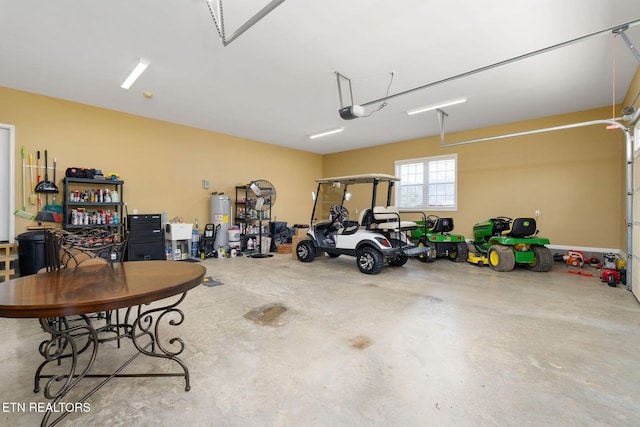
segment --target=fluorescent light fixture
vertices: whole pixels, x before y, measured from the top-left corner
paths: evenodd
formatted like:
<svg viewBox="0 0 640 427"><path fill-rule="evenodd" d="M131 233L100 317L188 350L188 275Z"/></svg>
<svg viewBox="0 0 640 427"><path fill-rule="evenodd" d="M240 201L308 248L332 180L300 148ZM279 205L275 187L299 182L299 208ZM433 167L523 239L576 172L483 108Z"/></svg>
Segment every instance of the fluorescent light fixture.
<svg viewBox="0 0 640 427"><path fill-rule="evenodd" d="M452 100L446 101L439 103L410 110L406 111L408 115L412 115L421 113L434 110L445 107L463 103L468 100L465 98L458 98Z"/></svg>
<svg viewBox="0 0 640 427"><path fill-rule="evenodd" d="M148 61L144 59L140 59L137 65L123 83L122 82L121 88L125 89L129 89L131 86L140 76L146 69L149 65Z"/></svg>
<svg viewBox="0 0 640 427"><path fill-rule="evenodd" d="M309 139L314 139L333 134L341 132L344 130L344 127L339 127L341 128L337 128L329 130L324 131L310 135L309 134Z"/></svg>

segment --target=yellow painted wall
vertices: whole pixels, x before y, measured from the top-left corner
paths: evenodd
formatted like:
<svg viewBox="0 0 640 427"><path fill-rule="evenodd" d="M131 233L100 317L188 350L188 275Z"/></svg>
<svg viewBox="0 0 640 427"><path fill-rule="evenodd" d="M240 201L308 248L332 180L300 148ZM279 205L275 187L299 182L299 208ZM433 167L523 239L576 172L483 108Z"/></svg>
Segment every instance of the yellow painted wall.
<svg viewBox="0 0 640 427"><path fill-rule="evenodd" d="M314 180L322 175L322 156L314 154L207 131L0 87L0 122L16 126L16 208L22 207L21 168L20 147L24 146L27 153L41 150L44 163L44 150L48 149L50 166L57 157L57 186L62 190L62 177L67 167L83 167L100 169L104 172L118 172L125 183L123 200L127 202L129 213L136 209L141 213L167 213L168 219L181 215L186 223L198 218L200 227L210 220L210 195L212 191L224 192L235 200L235 186L246 184L255 179L268 179L277 188L277 199L272 216L279 221L286 221L291 225L295 223L308 223L312 206L311 192L314 188ZM16 216L16 236L26 230L32 222ZM210 190L203 189L203 179L210 180ZM28 205L28 210L35 214L36 207ZM63 202L62 191L58 198L58 204Z"/></svg>
<svg viewBox="0 0 640 427"><path fill-rule="evenodd" d="M311 209L310 193L315 189L314 180L319 177L375 172L394 174L394 160L458 153L458 211L447 213L455 219L456 231L470 238L473 224L492 216L531 216L539 209L538 229L556 245L625 249L624 208L624 139L621 131L608 131L602 125L445 148L441 147L439 137L422 138L323 156L221 134L0 87L0 122L16 125L16 207L21 206L20 169L20 147L25 146L27 152L48 149L50 156L58 159L58 185L62 188L61 175L68 166L90 167L119 172L125 182L124 197L130 212L135 208L141 213L167 212L168 218L182 215L187 223L198 217L201 226L209 217L210 191L222 191L234 198L234 187L261 178L270 180L278 189L278 198L273 214L277 220L292 223L308 223ZM446 135L447 143L610 117L611 109L605 108ZM366 205L366 196L356 193L348 206L352 213ZM16 217L16 236L33 223ZM628 93L634 94L640 80L637 73ZM203 189L202 179L211 180L210 190Z"/></svg>
<svg viewBox="0 0 640 427"><path fill-rule="evenodd" d="M605 124L581 128L443 148L438 136L331 154L324 157L324 173L325 177L373 172L394 174L394 160L458 153L458 209L454 212L430 212L437 215L454 217L455 231L471 239L473 223L499 215L511 217L533 216L537 209L542 213L537 222L541 236L549 237L552 244L560 245L622 249L624 228L624 137L621 131L606 130ZM603 108L593 110L446 135L445 143L450 143L599 119L609 118L612 110ZM365 207L366 203L359 205L355 193L349 208L352 212Z"/></svg>
<svg viewBox="0 0 640 427"><path fill-rule="evenodd" d="M633 105L636 110L640 109L640 98L635 98L640 92L640 65L637 69L633 79L628 89L624 100L621 107L632 106L632 101L636 101Z"/></svg>

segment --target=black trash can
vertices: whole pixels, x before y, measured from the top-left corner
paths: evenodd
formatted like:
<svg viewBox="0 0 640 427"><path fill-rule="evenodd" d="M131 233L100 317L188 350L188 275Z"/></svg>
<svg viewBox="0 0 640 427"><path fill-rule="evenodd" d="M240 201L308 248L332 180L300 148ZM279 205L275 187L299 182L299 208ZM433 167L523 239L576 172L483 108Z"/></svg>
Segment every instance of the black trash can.
<svg viewBox="0 0 640 427"><path fill-rule="evenodd" d="M16 239L18 242L19 272L21 277L37 273L42 268L46 267L45 254L45 236L43 231L30 231L18 235Z"/></svg>

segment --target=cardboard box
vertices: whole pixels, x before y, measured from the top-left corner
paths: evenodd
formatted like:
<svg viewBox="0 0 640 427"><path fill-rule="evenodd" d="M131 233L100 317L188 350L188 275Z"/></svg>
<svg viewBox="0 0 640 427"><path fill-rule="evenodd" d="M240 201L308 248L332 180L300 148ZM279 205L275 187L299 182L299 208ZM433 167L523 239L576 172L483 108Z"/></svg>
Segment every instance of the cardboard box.
<svg viewBox="0 0 640 427"><path fill-rule="evenodd" d="M280 254L288 254L292 252L292 244L285 243L277 246L277 253Z"/></svg>
<svg viewBox="0 0 640 427"><path fill-rule="evenodd" d="M308 227L306 228L296 228L295 235L296 236L305 236L309 229Z"/></svg>

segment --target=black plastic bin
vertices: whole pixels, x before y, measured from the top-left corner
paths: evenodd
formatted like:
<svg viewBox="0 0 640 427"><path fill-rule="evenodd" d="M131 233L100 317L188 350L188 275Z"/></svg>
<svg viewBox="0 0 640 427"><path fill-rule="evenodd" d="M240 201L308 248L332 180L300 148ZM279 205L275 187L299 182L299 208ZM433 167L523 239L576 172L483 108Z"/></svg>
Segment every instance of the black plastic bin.
<svg viewBox="0 0 640 427"><path fill-rule="evenodd" d="M18 242L19 272L21 277L37 273L42 268L46 267L45 254L45 236L43 231L30 231L18 235L16 239Z"/></svg>

